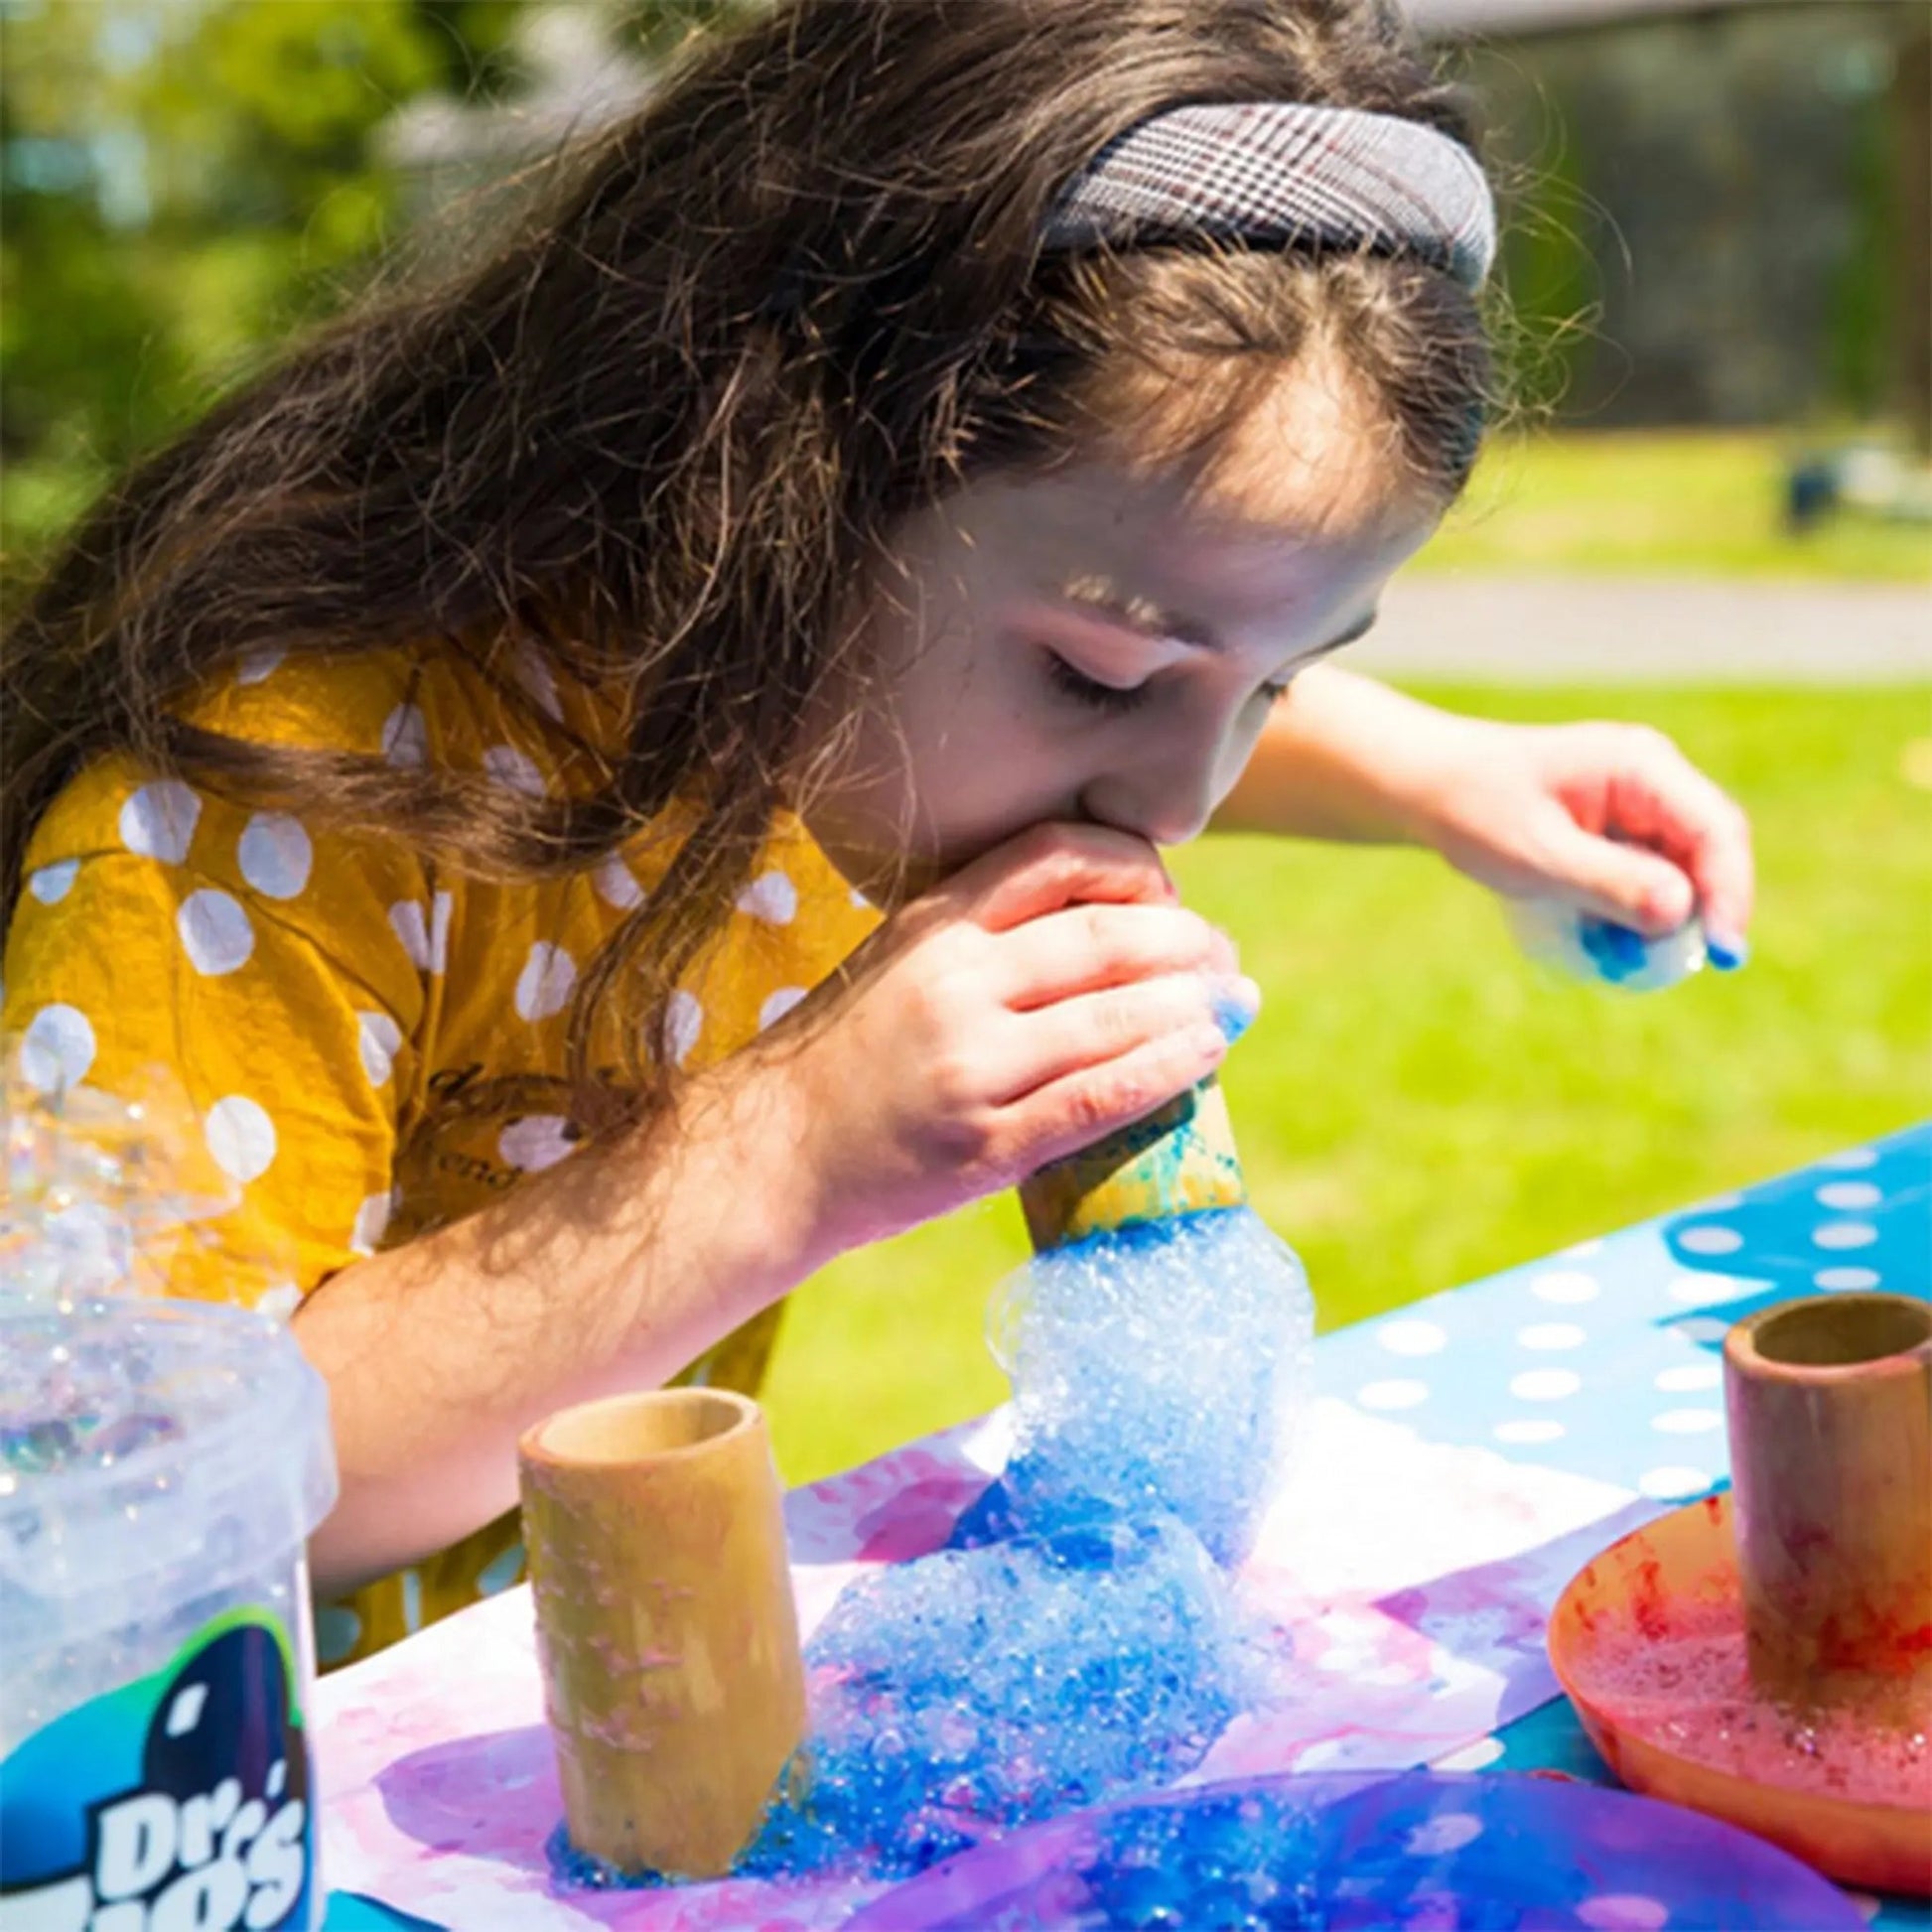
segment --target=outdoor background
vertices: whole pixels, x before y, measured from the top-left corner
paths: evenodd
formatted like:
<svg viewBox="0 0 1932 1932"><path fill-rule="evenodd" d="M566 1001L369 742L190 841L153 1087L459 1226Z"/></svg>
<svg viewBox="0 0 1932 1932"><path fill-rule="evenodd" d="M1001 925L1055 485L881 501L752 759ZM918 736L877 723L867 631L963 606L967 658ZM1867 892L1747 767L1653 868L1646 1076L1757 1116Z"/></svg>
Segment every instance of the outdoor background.
<svg viewBox="0 0 1932 1932"><path fill-rule="evenodd" d="M1622 716L1658 724L1749 806L1756 826L1763 895L1749 969L1653 997L1621 997L1545 981L1520 960L1490 899L1423 856L1209 839L1174 860L1187 897L1236 935L1268 1006L1224 1075L1258 1209L1305 1257L1330 1327L1791 1166L1932 1112L1932 434L1925 8L1886 0L1680 5L1669 0L1416 0L1415 17L1480 96L1507 188L1511 362L1530 415L1486 457L1467 503L1390 597L1381 630L1353 656L1445 704L1511 719ZM734 3L535 5L511 0L0 0L0 576L17 587L104 478L270 356L289 332L352 294L388 246L432 252L471 230L476 198L640 99L666 52ZM797 1295L767 1393L786 1475L806 1479L992 1405L1004 1391L979 1337L988 1291L1025 1252L1017 1208L1006 1198L845 1261Z"/></svg>

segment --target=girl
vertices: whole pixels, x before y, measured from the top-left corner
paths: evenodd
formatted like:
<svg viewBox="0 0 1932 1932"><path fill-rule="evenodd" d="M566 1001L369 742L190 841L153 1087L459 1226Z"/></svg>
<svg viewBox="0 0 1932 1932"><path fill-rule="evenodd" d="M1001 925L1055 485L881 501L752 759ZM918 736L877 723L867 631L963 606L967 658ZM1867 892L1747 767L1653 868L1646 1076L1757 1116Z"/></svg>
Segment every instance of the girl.
<svg viewBox="0 0 1932 1932"><path fill-rule="evenodd" d="M1605 726L1515 729L1445 715L1317 661L1369 627L1382 584L1432 533L1475 458L1488 378L1476 298L1492 243L1489 203L1450 100L1363 0L796 0L708 52L581 166L542 219L452 285L363 313L315 339L127 479L83 525L7 641L5 1014L29 1080L134 1089L155 1060L184 1088L240 1201L175 1285L284 1310L330 1384L344 1496L313 1545L325 1658L361 1654L515 1575L514 1440L560 1404L688 1373L755 1387L784 1294L828 1259L1000 1187L1198 1082L1224 1051L1216 1007L1256 1003L1226 938L1178 906L1156 851L1214 826L1426 844L1499 891L1550 894L1656 933L1700 909L1718 945L1741 952L1751 869L1738 810L1654 734Z"/></svg>

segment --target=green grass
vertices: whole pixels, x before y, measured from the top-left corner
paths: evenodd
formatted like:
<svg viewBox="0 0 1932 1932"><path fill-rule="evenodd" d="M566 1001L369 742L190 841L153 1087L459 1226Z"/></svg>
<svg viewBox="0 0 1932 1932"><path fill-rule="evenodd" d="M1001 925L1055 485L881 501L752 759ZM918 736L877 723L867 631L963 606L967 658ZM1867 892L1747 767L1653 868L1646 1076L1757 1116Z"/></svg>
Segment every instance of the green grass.
<svg viewBox="0 0 1932 1932"><path fill-rule="evenodd" d="M1785 461L1797 446L1786 433L1564 433L1500 441L1485 455L1465 498L1413 568L1478 572L1577 571L1932 582L1932 529L1847 513L1796 539L1781 527L1781 489Z"/></svg>
<svg viewBox="0 0 1932 1932"><path fill-rule="evenodd" d="M1732 979L1706 974L1667 995L1620 996L1544 980L1516 954L1492 900L1426 855L1213 838L1175 857L1186 898L1234 933L1268 1000L1260 1023L1229 1063L1224 1080L1257 1207L1308 1262L1325 1327L1348 1322L1708 1194L1756 1179L1932 1113L1932 692L1428 692L1458 708L1523 719L1637 716L1662 726L1749 806L1755 825L1762 883L1753 963ZM766 1388L778 1453L789 1480L810 1479L994 1405L1005 1392L980 1339L987 1294L1026 1249L1010 1195L846 1259L799 1292Z"/></svg>

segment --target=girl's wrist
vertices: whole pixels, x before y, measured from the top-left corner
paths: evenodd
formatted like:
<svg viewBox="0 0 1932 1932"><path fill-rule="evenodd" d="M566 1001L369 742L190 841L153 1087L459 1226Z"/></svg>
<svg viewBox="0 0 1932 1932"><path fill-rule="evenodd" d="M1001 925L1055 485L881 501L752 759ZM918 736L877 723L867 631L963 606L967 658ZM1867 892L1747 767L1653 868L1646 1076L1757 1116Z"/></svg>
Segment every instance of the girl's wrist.
<svg viewBox="0 0 1932 1932"><path fill-rule="evenodd" d="M1487 721L1449 712L1337 666L1315 665L1297 680L1292 700L1301 715L1297 723L1318 767L1333 771L1330 818L1356 838L1440 850L1451 835L1458 803L1487 753L1486 741L1498 728Z"/></svg>
<svg viewBox="0 0 1932 1932"><path fill-rule="evenodd" d="M692 1081L675 1102L676 1130L685 1143L675 1186L701 1189L717 1206L716 1234L738 1320L748 1319L781 1299L843 1248L807 1160L816 1108L792 1058L756 1045L729 1058Z"/></svg>
<svg viewBox="0 0 1932 1932"><path fill-rule="evenodd" d="M1480 771L1499 728L1492 723L1418 704L1407 746L1386 793L1392 825L1400 842L1439 852L1452 840L1472 777Z"/></svg>

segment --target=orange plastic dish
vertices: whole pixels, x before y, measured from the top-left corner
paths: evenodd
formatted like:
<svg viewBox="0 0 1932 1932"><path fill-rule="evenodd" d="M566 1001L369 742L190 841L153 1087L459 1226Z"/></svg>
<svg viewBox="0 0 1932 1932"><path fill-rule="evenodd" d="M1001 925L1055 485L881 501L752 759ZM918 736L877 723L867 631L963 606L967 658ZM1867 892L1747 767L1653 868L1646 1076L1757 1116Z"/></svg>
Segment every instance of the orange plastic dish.
<svg viewBox="0 0 1932 1932"><path fill-rule="evenodd" d="M1855 1704L1800 1716L1750 1691L1743 1663L1743 1617L1728 1494L1695 1502L1620 1540L1592 1560L1568 1586L1550 1622L1549 1649L1554 1669L1596 1749L1628 1788L1701 1811L1758 1834L1840 1880L1873 1889L1932 1895L1932 1675L1885 1688L1887 1721L1869 1722Z"/></svg>

